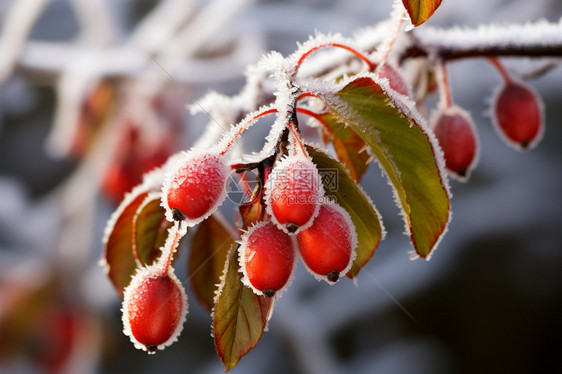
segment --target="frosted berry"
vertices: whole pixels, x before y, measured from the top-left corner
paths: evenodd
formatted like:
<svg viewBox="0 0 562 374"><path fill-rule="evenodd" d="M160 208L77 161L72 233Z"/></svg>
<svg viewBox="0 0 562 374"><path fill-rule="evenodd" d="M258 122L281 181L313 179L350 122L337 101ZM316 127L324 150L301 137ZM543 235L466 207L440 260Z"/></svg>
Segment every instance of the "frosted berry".
<svg viewBox="0 0 562 374"><path fill-rule="evenodd" d="M475 166L478 153L478 142L475 128L467 112L456 106L451 106L441 111L434 116L432 126L434 133L438 140L444 153L446 168L454 175L462 179L468 176L472 168Z"/></svg>
<svg viewBox="0 0 562 374"><path fill-rule="evenodd" d="M216 154L191 151L181 156L166 177L163 186L163 196L167 219L177 221L184 220L189 227L197 224L214 212L222 203L226 196L225 183L230 170L223 157Z"/></svg>
<svg viewBox="0 0 562 374"><path fill-rule="evenodd" d="M169 345L175 340L181 331L187 311L187 300L185 292L179 281L171 271L166 275L162 275L160 267L153 266L139 269L124 292L124 299L122 308L124 329L125 334L130 337L136 348L145 350L152 353Z"/></svg>
<svg viewBox="0 0 562 374"><path fill-rule="evenodd" d="M326 203L321 206L319 214L315 219L311 227L304 230L297 235L297 243L302 259L310 271L314 274L324 278L330 282L336 282L340 275L344 275L349 269L354 258L357 239L355 231L355 227L349 215L345 209L334 203Z"/></svg>
<svg viewBox="0 0 562 374"><path fill-rule="evenodd" d="M239 249L241 267L244 274L243 282L254 290L255 293L259 295L264 294L270 298L278 291L284 288L287 284L293 271L295 263L295 252L293 240L289 235L278 228L275 224L269 220L257 224L249 229L242 239L242 243Z"/></svg>
<svg viewBox="0 0 562 374"><path fill-rule="evenodd" d="M287 233L295 233L309 226L318 212L320 201L324 195L324 191L316 165L304 155L292 155L280 160L272 170L266 185L266 192L265 196L268 212L276 224Z"/></svg>
<svg viewBox="0 0 562 374"><path fill-rule="evenodd" d="M542 106L539 97L528 87L520 83L508 83L500 90L493 103L496 127L500 134L510 143L515 145L521 149L526 149L536 144L540 138L542 131L543 123Z"/></svg>
<svg viewBox="0 0 562 374"><path fill-rule="evenodd" d="M390 87L395 91L405 96L411 97L410 89L408 85L397 70L397 69L386 63L377 66L376 73L382 78L388 79Z"/></svg>

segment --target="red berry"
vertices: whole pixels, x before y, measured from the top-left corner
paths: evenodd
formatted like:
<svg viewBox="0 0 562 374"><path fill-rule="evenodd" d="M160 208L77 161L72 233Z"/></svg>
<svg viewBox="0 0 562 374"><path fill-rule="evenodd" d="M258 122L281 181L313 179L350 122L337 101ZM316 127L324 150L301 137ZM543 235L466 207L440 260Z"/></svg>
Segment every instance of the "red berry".
<svg viewBox="0 0 562 374"><path fill-rule="evenodd" d="M542 106L539 97L527 86L520 83L508 83L503 87L495 98L494 102L495 120L496 128L509 144L513 145L520 149L526 149L535 145L540 139L543 128L543 121Z"/></svg>
<svg viewBox="0 0 562 374"><path fill-rule="evenodd" d="M184 290L176 276L171 272L162 276L160 266L153 266L139 269L124 292L124 298L122 310L123 314L124 333L130 337L136 348L145 350L153 354L157 348L162 349L174 342L181 331L187 311L187 298Z"/></svg>
<svg viewBox="0 0 562 374"><path fill-rule="evenodd" d="M48 308L41 313L35 332L34 337L37 341L38 355L37 360L44 373L59 373L68 371L68 365L76 348L80 328L81 324L79 311L75 308L66 305L64 306L59 305Z"/></svg>
<svg viewBox="0 0 562 374"><path fill-rule="evenodd" d="M276 224L287 233L295 233L309 226L314 218L318 213L319 206L324 194L324 189L316 165L307 157L300 155L292 155L280 160L272 170L266 185L266 192L265 196L268 212Z"/></svg>
<svg viewBox="0 0 562 374"><path fill-rule="evenodd" d="M290 236L278 228L275 224L268 220L252 226L242 238L242 242L239 251L241 265L244 276L243 282L251 288L258 295L264 294L270 298L278 291L284 288L287 284L294 269L295 261L295 252L293 240Z"/></svg>
<svg viewBox="0 0 562 374"><path fill-rule="evenodd" d="M382 78L388 79L390 87L395 91L405 96L411 97L410 89L409 87L397 69L386 63L377 66L376 73Z"/></svg>
<svg viewBox="0 0 562 374"><path fill-rule="evenodd" d="M475 128L467 112L456 106L450 106L434 116L432 127L435 134L444 153L446 167L450 172L461 180L467 177L476 163L478 151L478 142Z"/></svg>
<svg viewBox="0 0 562 374"><path fill-rule="evenodd" d="M163 190L164 205L167 211L166 215L169 220L185 220L188 226L194 226L212 214L222 203L226 196L225 182L230 169L222 156L210 153L199 153L191 150L181 156L172 170L165 178Z"/></svg>
<svg viewBox="0 0 562 374"><path fill-rule="evenodd" d="M131 191L134 187L142 182L144 174L164 164L172 152L172 148L165 139L151 142L142 139L141 135L137 127L130 125L121 136L118 147L118 151L115 158L109 166L105 173L102 183L102 189L106 196L115 202L120 202L126 193Z"/></svg>
<svg viewBox="0 0 562 374"><path fill-rule="evenodd" d="M302 258L307 267L314 275L318 275L331 282L336 282L340 275L346 274L350 267L355 254L355 249L357 245L357 237L355 231L355 227L348 213L344 208L334 203L326 203L321 206L319 214L315 219L311 227L304 230L297 235L297 244Z"/></svg>

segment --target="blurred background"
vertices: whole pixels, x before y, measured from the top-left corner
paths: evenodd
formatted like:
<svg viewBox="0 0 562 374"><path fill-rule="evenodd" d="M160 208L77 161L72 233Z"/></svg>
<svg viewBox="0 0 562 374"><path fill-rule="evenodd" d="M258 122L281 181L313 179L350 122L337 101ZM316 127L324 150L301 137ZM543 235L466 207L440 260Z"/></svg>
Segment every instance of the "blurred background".
<svg viewBox="0 0 562 374"><path fill-rule="evenodd" d="M214 351L209 315L196 301L188 288L190 315L178 342L152 356L136 349L122 332L120 301L98 263L103 251L101 242L105 223L124 193L139 182L144 171L162 163L171 153L194 144L209 119L205 114L190 116L186 106L211 90L232 96L243 87L245 68L271 49L287 55L316 31L352 36L355 31L386 19L392 8L392 0L268 0L1 0L0 13L0 373L151 373L160 372L221 373L224 369ZM332 287L318 282L299 265L294 283L277 303L273 319L258 346L241 360L234 373L562 373L562 164L562 68L556 68L529 82L544 100L546 117L545 137L536 149L522 154L506 146L492 129L487 102L501 79L487 61L476 59L449 64L454 101L471 112L481 140L480 162L467 184L452 181L453 221L431 261L409 261L411 247L389 187L373 164L362 184L382 215L388 234L355 284L347 279ZM535 21L543 18L556 23L562 15L560 0L447 0L425 27ZM523 74L544 65L545 61L508 60L507 67ZM185 284L186 242L175 270Z"/></svg>

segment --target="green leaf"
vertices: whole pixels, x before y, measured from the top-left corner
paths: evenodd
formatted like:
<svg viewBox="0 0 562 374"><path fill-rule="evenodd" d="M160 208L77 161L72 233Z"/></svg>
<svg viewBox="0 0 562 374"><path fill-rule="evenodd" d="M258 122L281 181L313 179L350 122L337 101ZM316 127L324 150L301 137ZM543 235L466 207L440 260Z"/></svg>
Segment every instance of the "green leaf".
<svg viewBox="0 0 562 374"><path fill-rule="evenodd" d="M224 272L224 282L221 286L214 308L213 325L213 332L215 347L218 355L225 366L225 371L229 371L237 365L240 359L256 346L261 337L266 326L272 305L272 300L264 296L258 296L249 288L243 285L241 279L243 275L239 272L238 253L239 243L232 246L228 254Z"/></svg>
<svg viewBox="0 0 562 374"><path fill-rule="evenodd" d="M350 127L342 126L333 115L328 113L321 116L322 121L328 129L328 135L333 144L339 161L345 165L351 176L356 182L360 182L361 178L367 170L369 162L370 156L365 150L365 143Z"/></svg>
<svg viewBox="0 0 562 374"><path fill-rule="evenodd" d="M123 298L123 290L129 284L132 275L135 271L137 266L132 249L132 223L138 209L148 196L149 192L138 190L126 197L117 209L108 223L104 240L105 247L103 260L107 268L107 274L115 289L119 297Z"/></svg>
<svg viewBox="0 0 562 374"><path fill-rule="evenodd" d="M422 24L429 19L441 4L442 0L402 0L403 3L407 11L411 21L414 26L418 26Z"/></svg>
<svg viewBox="0 0 562 374"><path fill-rule="evenodd" d="M221 220L212 215L201 223L198 227L197 231L193 237L188 263L188 275L193 291L206 309L211 311L214 304L214 294L216 287L220 282L220 277L224 269L228 251L230 247L234 244L234 238L229 230Z"/></svg>
<svg viewBox="0 0 562 374"><path fill-rule="evenodd" d="M309 147L308 151L323 178L323 182L326 195L334 197L339 205L340 205L349 213L354 224L358 235L358 245L356 249L357 256L353 263L352 267L346 275L351 279L355 278L363 266L366 265L373 255L384 235L384 228L382 227L379 215L369 198L365 194L361 188L354 182L341 163L324 153L315 148Z"/></svg>
<svg viewBox="0 0 562 374"><path fill-rule="evenodd" d="M160 205L161 197L160 193L152 193L147 196L143 202L138 208L132 222L132 226L134 231L134 238L137 258L142 265L151 265L162 253L160 249L164 244L168 235L168 229L174 225L165 219L165 209Z"/></svg>
<svg viewBox="0 0 562 374"><path fill-rule="evenodd" d="M353 79L333 96L319 91L317 96L324 101L343 126L344 123L352 127L371 149L393 186L396 198L402 209L406 227L418 256L426 258L437 244L444 232L450 218L450 205L447 178L443 168L444 162L436 141L413 108L402 102L400 98L393 98L393 92L387 92L376 82L378 78L372 74Z"/></svg>

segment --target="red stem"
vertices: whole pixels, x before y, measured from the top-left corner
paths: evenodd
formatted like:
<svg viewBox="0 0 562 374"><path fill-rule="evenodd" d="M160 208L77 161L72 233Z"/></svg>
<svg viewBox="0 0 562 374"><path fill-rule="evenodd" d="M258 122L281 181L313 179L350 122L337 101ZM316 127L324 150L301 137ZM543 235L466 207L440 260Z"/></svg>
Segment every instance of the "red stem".
<svg viewBox="0 0 562 374"><path fill-rule="evenodd" d="M441 91L442 98L444 99L445 106L448 108L452 106L452 101L453 103L450 87L446 65L442 62L438 63L438 68L440 71L440 79L438 80Z"/></svg>
<svg viewBox="0 0 562 374"><path fill-rule="evenodd" d="M333 134L333 133L329 127L322 118L320 114L311 111L307 109L301 108L297 108L297 112L308 116L313 118L319 122L325 129L325 130L331 134Z"/></svg>
<svg viewBox="0 0 562 374"><path fill-rule="evenodd" d="M250 119L244 122L240 122L236 131L232 136L232 137L228 142L224 150L219 153L222 156L228 151L235 141L249 126L251 124L259 118L265 115L278 112L274 107L273 109L269 109L259 113Z"/></svg>
<svg viewBox="0 0 562 374"><path fill-rule="evenodd" d="M164 250L162 255L164 259L162 266L162 270L161 274L164 276L168 274L169 267L171 263L173 255L174 249L176 246L179 238L178 225L181 223L176 222L173 231L173 238L171 242L169 242L167 239L166 244L171 243L170 244L169 247L165 245Z"/></svg>
<svg viewBox="0 0 562 374"><path fill-rule="evenodd" d="M304 155L308 154L306 153L304 145L301 140L300 135L297 130L293 122L289 120L288 126L294 138L296 143L295 146L296 147L298 144L303 154ZM295 147L294 152L296 155L297 151L297 150ZM298 107L297 110L298 112Z"/></svg>
<svg viewBox="0 0 562 374"><path fill-rule="evenodd" d="M512 80L507 70L500 60L496 57L490 57L489 60L497 69L500 74L503 78L506 84L511 84Z"/></svg>
<svg viewBox="0 0 562 374"><path fill-rule="evenodd" d="M383 50L383 54L381 60L382 61L386 60L389 55L393 45L397 38L400 32L403 21L404 20L400 17L396 23L396 26L394 31L390 38L385 41L382 46Z"/></svg>
<svg viewBox="0 0 562 374"><path fill-rule="evenodd" d="M365 55L351 47L340 43L328 43L323 45L317 46L305 52L300 58L297 63L295 67L295 71L297 71L304 60L307 57L313 52L319 49L329 47L335 47L344 49L352 53L365 62L368 66L370 71L374 71L376 64L370 61Z"/></svg>
<svg viewBox="0 0 562 374"><path fill-rule="evenodd" d="M303 92L297 97L296 101L298 101L305 98L309 97L313 97L316 98L317 96L309 92Z"/></svg>

